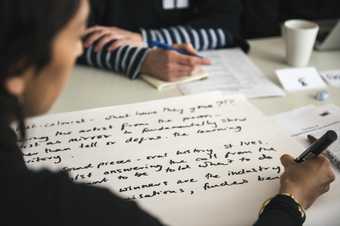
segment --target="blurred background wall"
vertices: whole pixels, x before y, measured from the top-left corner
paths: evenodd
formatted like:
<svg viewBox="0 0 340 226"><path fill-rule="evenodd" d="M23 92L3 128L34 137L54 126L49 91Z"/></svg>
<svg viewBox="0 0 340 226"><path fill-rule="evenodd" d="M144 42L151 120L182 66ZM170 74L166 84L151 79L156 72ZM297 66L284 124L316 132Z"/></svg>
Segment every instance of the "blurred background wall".
<svg viewBox="0 0 340 226"><path fill-rule="evenodd" d="M300 19L317 20L336 19L336 18L340 19L340 0L242 0L243 8L241 21L242 35L247 38L255 38L272 36L280 34L280 24L287 19Z"/></svg>

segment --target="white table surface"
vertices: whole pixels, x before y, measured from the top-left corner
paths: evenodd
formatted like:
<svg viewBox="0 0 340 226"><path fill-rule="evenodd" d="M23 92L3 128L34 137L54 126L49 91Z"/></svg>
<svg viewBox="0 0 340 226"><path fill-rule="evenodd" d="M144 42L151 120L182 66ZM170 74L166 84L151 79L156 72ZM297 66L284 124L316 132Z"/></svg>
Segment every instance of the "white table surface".
<svg viewBox="0 0 340 226"><path fill-rule="evenodd" d="M91 68L78 66L74 71L68 85L50 113L54 113L83 110L85 109L116 105L127 104L176 96L182 95L176 88L168 89L160 92L140 80L132 81L123 76ZM250 41L252 49L249 56L262 71L275 83L279 85L278 81L274 74L275 69L285 68L289 67L285 62L285 53L283 40L279 38L270 38L266 39L254 40ZM329 103L333 103L340 106L340 88L328 88L331 98L326 102L320 103L313 98L317 91L312 91L292 93L282 98L264 98L251 100L251 102L268 115L286 111L309 104L315 104L317 105ZM340 51L334 51L332 52L314 52L310 64L320 70L325 70L340 69Z"/></svg>
<svg viewBox="0 0 340 226"><path fill-rule="evenodd" d="M83 110L92 108L133 103L170 97L182 95L177 89L173 88L160 92L140 80L132 81L125 77L107 72L85 67L77 67L72 75L69 83L62 95L57 102L51 112L54 113ZM278 81L274 74L275 69L285 68L289 67L285 62L285 53L283 40L279 38L272 38L268 39L254 40L250 41L252 49L250 53L250 57L261 70L275 83L279 85ZM310 104L320 105L322 104L333 103L340 106L340 88L328 88L331 97L327 102L321 103L317 101L313 98L317 91L300 92L287 94L287 97L255 99L250 101L267 115L271 115L282 112L287 111ZM340 225L340 218L339 214L340 204L340 172L335 172L338 178L334 184L328 198L324 201L329 200L326 205L317 205L311 209L309 217L309 225L318 225L331 226ZM314 52L310 64L320 70L325 70L340 69L340 51L332 52Z"/></svg>

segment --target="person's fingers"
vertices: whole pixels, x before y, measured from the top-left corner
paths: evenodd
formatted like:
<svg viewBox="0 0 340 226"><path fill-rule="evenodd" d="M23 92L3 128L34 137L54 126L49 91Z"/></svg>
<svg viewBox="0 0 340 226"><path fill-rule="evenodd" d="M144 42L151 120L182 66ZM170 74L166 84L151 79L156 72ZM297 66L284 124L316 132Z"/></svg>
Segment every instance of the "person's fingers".
<svg viewBox="0 0 340 226"><path fill-rule="evenodd" d="M172 72L172 77L175 77L177 79L181 79L179 78L190 76L192 73L192 69L188 67L183 67L179 66L181 67L176 67L176 69L173 69Z"/></svg>
<svg viewBox="0 0 340 226"><path fill-rule="evenodd" d="M104 27L100 26L92 26L94 27L87 28L84 33L84 36L88 35L94 32L98 32L97 31L105 29Z"/></svg>
<svg viewBox="0 0 340 226"><path fill-rule="evenodd" d="M168 61L179 64L193 66L204 65L208 63L209 62L201 62L205 60L198 57L190 56L178 53L179 52L173 51L167 51L166 54L168 58Z"/></svg>
<svg viewBox="0 0 340 226"><path fill-rule="evenodd" d="M193 55L194 56L195 56L201 60L197 62L197 63L201 65L209 65L213 63L208 59L206 58L199 57L198 54L197 50L192 46L192 44L188 43L190 44L177 44L172 46L178 49L182 49L188 52L188 53Z"/></svg>
<svg viewBox="0 0 340 226"><path fill-rule="evenodd" d="M109 28L113 31L111 32L118 33L126 33L129 31L120 28L118 27L111 27Z"/></svg>
<svg viewBox="0 0 340 226"><path fill-rule="evenodd" d="M163 65L159 65L161 75L162 73L163 75L163 80L171 82L176 81L180 76L179 71L180 65L174 63L168 62L167 63Z"/></svg>
<svg viewBox="0 0 340 226"><path fill-rule="evenodd" d="M336 180L336 177L333 171L331 170L329 174L329 182L332 183Z"/></svg>
<svg viewBox="0 0 340 226"><path fill-rule="evenodd" d="M332 169L331 164L328 158L324 157L323 161L323 165L326 177L326 183L330 183L329 184L335 181L336 177Z"/></svg>
<svg viewBox="0 0 340 226"><path fill-rule="evenodd" d="M181 62L177 61L173 62L172 63L176 65L176 69L182 69L194 71L195 69L199 67L199 66L188 64L182 64Z"/></svg>
<svg viewBox="0 0 340 226"><path fill-rule="evenodd" d="M212 63L213 62L209 59L205 58L204 59L203 65L211 65Z"/></svg>
<svg viewBox="0 0 340 226"><path fill-rule="evenodd" d="M181 78L190 76L192 73L192 71L187 69L179 69L176 73L176 78L179 79Z"/></svg>
<svg viewBox="0 0 340 226"><path fill-rule="evenodd" d="M285 155L281 156L281 160L280 158L282 165L286 168L287 168L293 164L295 163L295 161L293 157L289 155Z"/></svg>
<svg viewBox="0 0 340 226"><path fill-rule="evenodd" d="M174 60L180 64L194 66L192 67L203 65L209 65L211 62L207 59L191 56L181 55L183 54L177 54L176 52L176 55L172 56L176 59Z"/></svg>
<svg viewBox="0 0 340 226"><path fill-rule="evenodd" d="M164 71L165 76L165 80L168 81L173 82L178 80L182 78L187 76L191 76L195 69L195 67L173 63L169 63L164 66L165 72Z"/></svg>
<svg viewBox="0 0 340 226"><path fill-rule="evenodd" d="M169 82L173 82L177 81L179 76L176 71L173 71L169 72L171 71L163 73L162 72L161 79L164 81Z"/></svg>
<svg viewBox="0 0 340 226"><path fill-rule="evenodd" d="M106 35L100 39L98 43L96 45L95 51L98 52L104 48L104 46L113 41L117 40L116 36L109 34L111 35Z"/></svg>
<svg viewBox="0 0 340 226"><path fill-rule="evenodd" d="M330 166L330 162L326 155L323 153L318 156L319 161L320 161L324 164L329 164Z"/></svg>
<svg viewBox="0 0 340 226"><path fill-rule="evenodd" d="M169 66L168 67L167 73L166 71L167 76L172 78L172 81L175 81L187 76L190 76L192 73L194 69L193 67L189 66L182 65L176 64L178 65L174 64Z"/></svg>
<svg viewBox="0 0 340 226"><path fill-rule="evenodd" d="M322 191L321 189L322 193L327 193L330 189L330 185L325 185L327 186L323 186Z"/></svg>
<svg viewBox="0 0 340 226"><path fill-rule="evenodd" d="M329 170L331 168L331 164L329 160L326 156L322 155L319 155L318 157L310 159L311 160L305 161L309 163L308 164L314 165L314 166L319 168L319 170L326 170L324 169Z"/></svg>
<svg viewBox="0 0 340 226"><path fill-rule="evenodd" d="M123 46L129 45L129 44L126 40L122 39L120 39L118 40L113 43L112 44L109 48L108 51L112 51Z"/></svg>
<svg viewBox="0 0 340 226"><path fill-rule="evenodd" d="M193 44L188 43L190 44L177 44L173 45L173 47L179 49L183 49L187 51L189 53L194 54L192 55L197 55L198 53L196 49L191 45Z"/></svg>
<svg viewBox="0 0 340 226"><path fill-rule="evenodd" d="M88 48L94 44L97 40L101 38L105 35L106 35L105 31L101 30L102 31L95 32L89 35L88 36L84 43L85 48Z"/></svg>

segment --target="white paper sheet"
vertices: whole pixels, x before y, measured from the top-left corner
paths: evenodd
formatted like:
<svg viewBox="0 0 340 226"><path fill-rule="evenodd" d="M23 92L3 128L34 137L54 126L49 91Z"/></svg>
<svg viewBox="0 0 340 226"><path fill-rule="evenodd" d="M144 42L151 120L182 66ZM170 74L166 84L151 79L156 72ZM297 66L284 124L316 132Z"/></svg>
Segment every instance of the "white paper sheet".
<svg viewBox="0 0 340 226"><path fill-rule="evenodd" d="M319 89L326 88L326 84L325 83L322 79L319 73L316 69L312 67L307 67L309 68L294 68L277 70L276 73L281 83L285 90L290 91L299 91L315 89Z"/></svg>
<svg viewBox="0 0 340 226"><path fill-rule="evenodd" d="M274 116L273 118L276 123L288 131L290 135L306 147L309 145L306 136L309 134L313 135L318 138L322 136L327 130L335 130L340 136L340 109L334 105L327 105L321 107L309 106L289 112L284 113ZM337 179L331 186L330 192L320 198L320 199L307 213L307 223L311 225L321 225L328 226L339 225L339 220L340 198L339 194L340 188L340 170L334 169ZM340 140L337 140L329 149L331 156L336 157L340 160ZM334 167L336 164L334 161Z"/></svg>
<svg viewBox="0 0 340 226"><path fill-rule="evenodd" d="M74 181L94 184L107 187L125 198L134 199L143 207L162 220L165 224L177 226L220 226L224 225L241 226L251 226L257 218L259 209L263 201L278 193L279 177L283 170L278 159L284 153L295 155L302 150L301 146L287 135L282 133L242 96L222 96L214 93L183 97L137 104L55 115L29 120L27 124L28 140L22 147L28 166L34 169L45 167L52 169L64 169L70 173Z"/></svg>
<svg viewBox="0 0 340 226"><path fill-rule="evenodd" d="M205 80L194 82L187 84L179 85L179 89L185 94L189 94L213 91L222 91L225 95L232 94L243 94L249 98L265 97L272 96L284 96L285 94L282 90L266 78L260 70L250 60L240 49L233 49L229 50L224 50L208 51L201 54L203 56L212 60L212 65L203 68L208 72L209 78Z"/></svg>
<svg viewBox="0 0 340 226"><path fill-rule="evenodd" d="M274 119L292 135L290 136L297 138L302 144L309 145L305 137L309 134L313 135L316 137L320 137L329 130L333 130L337 132L340 137L340 108L334 105L327 105L319 107L314 106L310 105L290 112L284 113L274 116ZM340 139L338 139L329 149L331 155L335 158L340 162Z"/></svg>
<svg viewBox="0 0 340 226"><path fill-rule="evenodd" d="M333 70L331 71L327 71L321 72L321 74L324 80L330 85L336 87L340 87L340 70Z"/></svg>
<svg viewBox="0 0 340 226"><path fill-rule="evenodd" d="M340 108L334 105L327 105L318 107L311 105L305 107L288 112L279 114L273 117L276 122L287 131L294 137L299 138L301 143L308 144L306 137L309 134L317 136L323 135L327 130L333 129L340 134ZM340 146L340 139L336 142L339 142L338 144L334 144L333 146Z"/></svg>

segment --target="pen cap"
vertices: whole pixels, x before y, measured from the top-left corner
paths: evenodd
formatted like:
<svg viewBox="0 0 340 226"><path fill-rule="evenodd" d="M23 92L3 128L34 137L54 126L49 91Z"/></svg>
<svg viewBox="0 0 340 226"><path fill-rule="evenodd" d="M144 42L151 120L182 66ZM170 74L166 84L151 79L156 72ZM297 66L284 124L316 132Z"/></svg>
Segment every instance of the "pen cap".
<svg viewBox="0 0 340 226"><path fill-rule="evenodd" d="M338 136L336 132L332 130L328 130L321 138L315 142L313 146L314 146L314 154L318 155L319 154L329 147L333 142L337 140Z"/></svg>

